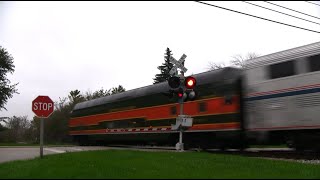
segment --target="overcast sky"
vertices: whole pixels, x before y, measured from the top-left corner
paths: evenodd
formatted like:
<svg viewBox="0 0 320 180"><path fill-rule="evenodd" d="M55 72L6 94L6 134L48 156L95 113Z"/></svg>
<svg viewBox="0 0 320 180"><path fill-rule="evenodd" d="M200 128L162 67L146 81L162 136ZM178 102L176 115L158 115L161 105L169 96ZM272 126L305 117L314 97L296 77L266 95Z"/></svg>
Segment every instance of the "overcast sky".
<svg viewBox="0 0 320 180"><path fill-rule="evenodd" d="M168 2L62 2L22 2L0 2L0 43L14 58L15 72L8 76L12 83L20 83L17 87L20 94L15 94L8 102L6 106L7 110L0 111L0 116L22 116L27 115L30 120L34 115L31 109L31 103L39 95L47 95L54 101L58 101L60 97L66 97L71 90L77 89L83 92L97 90L101 88L107 89L120 85L128 90L152 84L156 73L161 72L156 68L163 63L165 50L168 46L172 50L173 56L178 60L183 53L187 55L185 65L188 70L186 75L194 74L207 71L209 62L227 62L236 54L245 55L249 52L264 55L320 41L320 34L278 24L190 1ZM209 3L281 22L319 31L319 25L297 19L259 8L240 1L231 2L211 1ZM320 7L303 1L273 1L280 5L320 17ZM255 1L254 3L320 23L320 19L310 17L283 9L263 2Z"/></svg>

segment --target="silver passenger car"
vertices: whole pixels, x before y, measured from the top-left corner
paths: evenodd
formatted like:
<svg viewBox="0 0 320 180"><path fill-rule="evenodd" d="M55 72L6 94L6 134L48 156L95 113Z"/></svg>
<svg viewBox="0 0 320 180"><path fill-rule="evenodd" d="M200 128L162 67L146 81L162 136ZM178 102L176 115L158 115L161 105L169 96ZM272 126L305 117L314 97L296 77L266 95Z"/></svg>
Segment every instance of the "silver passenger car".
<svg viewBox="0 0 320 180"><path fill-rule="evenodd" d="M319 135L318 129L320 129L320 42L311 44L267 55L256 58L248 61L245 66L244 76L245 86L245 101L246 123L245 127L248 132L248 135L260 137L260 140L267 140L274 136L279 139L283 139L298 144L298 139L306 144L305 138L306 132L315 136Z"/></svg>

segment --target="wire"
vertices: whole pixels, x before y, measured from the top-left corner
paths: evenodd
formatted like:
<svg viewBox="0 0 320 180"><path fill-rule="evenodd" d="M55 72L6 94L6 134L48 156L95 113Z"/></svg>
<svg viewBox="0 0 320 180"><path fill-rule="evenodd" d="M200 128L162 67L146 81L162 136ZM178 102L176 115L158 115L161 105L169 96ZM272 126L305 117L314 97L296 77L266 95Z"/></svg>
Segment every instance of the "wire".
<svg viewBox="0 0 320 180"><path fill-rule="evenodd" d="M258 5L248 2L244 1L242 2L255 6L266 9L272 11L282 14L292 17L302 20L310 22L316 24L320 25L320 23L315 22L311 21L301 18L288 14L278 11L271 9Z"/></svg>
<svg viewBox="0 0 320 180"><path fill-rule="evenodd" d="M249 16L261 19L272 22L288 26L304 30L317 33L320 33L319 31L312 30L296 26L280 22L272 20L257 16L249 14L234 10L218 6L211 4L206 3L198 1L195 1L195 2L203 4L210 6L216 7L219 8L230 11L238 13Z"/></svg>
<svg viewBox="0 0 320 180"><path fill-rule="evenodd" d="M304 13L296 10L285 7L280 5L276 4L266 1L263 2L268 3L282 8L290 10L295 12L309 16L315 18L320 19L319 17L313 16L309 14Z"/></svg>
<svg viewBox="0 0 320 180"><path fill-rule="evenodd" d="M305 1L305 2L319 6L320 6L319 4L307 1Z"/></svg>

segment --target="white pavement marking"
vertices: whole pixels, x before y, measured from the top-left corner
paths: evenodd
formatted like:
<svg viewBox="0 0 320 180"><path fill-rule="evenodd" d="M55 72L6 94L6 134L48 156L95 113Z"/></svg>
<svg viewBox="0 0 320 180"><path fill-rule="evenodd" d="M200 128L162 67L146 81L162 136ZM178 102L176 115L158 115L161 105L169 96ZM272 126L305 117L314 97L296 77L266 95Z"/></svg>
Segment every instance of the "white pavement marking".
<svg viewBox="0 0 320 180"><path fill-rule="evenodd" d="M44 148L44 150L50 151L58 153L65 153L65 151L58 150L56 149L48 148Z"/></svg>
<svg viewBox="0 0 320 180"><path fill-rule="evenodd" d="M84 149L74 148L70 147L69 149L75 150L78 151L82 151Z"/></svg>
<svg viewBox="0 0 320 180"><path fill-rule="evenodd" d="M286 151L293 150L293 148L248 148L245 150L250 151Z"/></svg>

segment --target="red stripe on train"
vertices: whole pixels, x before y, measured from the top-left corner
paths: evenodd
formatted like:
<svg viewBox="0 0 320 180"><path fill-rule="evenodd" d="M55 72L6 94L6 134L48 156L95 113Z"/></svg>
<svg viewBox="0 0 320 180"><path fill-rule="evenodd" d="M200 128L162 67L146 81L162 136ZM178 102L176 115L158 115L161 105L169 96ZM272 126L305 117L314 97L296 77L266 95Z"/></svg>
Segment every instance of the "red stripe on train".
<svg viewBox="0 0 320 180"><path fill-rule="evenodd" d="M144 118L146 120L169 119L176 118L176 115L171 115L171 107L176 106L177 110L179 107L178 103L177 104L169 105L159 106L144 108L129 110L118 112L107 113L82 117L71 118L69 122L69 126L72 127L81 126L98 125L99 122L125 119L140 118ZM236 112L239 110L238 96L233 96L233 104L225 104L224 98L214 98L188 102L184 103L184 110L185 114L192 116L206 115L217 114L222 114ZM207 111L203 112L199 112L199 102L207 102Z"/></svg>

